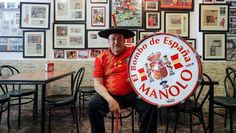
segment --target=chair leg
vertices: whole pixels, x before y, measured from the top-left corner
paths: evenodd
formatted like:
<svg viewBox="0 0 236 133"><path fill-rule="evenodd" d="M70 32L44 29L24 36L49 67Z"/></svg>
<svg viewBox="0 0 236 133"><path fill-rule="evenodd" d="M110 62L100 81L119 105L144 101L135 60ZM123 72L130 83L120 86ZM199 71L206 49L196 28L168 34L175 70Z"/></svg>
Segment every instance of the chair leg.
<svg viewBox="0 0 236 133"><path fill-rule="evenodd" d="M111 126L112 126L111 130L113 130L110 132L114 133L114 122L115 116L114 118L114 113L112 113L112 118L111 116L112 121Z"/></svg>
<svg viewBox="0 0 236 133"><path fill-rule="evenodd" d="M122 123L122 115L123 114L119 113L120 125L120 126L124 125Z"/></svg>
<svg viewBox="0 0 236 133"><path fill-rule="evenodd" d="M8 109L7 114L7 121L8 129L10 129L10 101L8 101L8 104L7 107L8 105L7 109L8 107L7 111Z"/></svg>
<svg viewBox="0 0 236 133"><path fill-rule="evenodd" d="M177 128L178 120L180 116L179 110L178 112L176 109L175 113L176 111L176 117L175 122L174 133L176 133Z"/></svg>
<svg viewBox="0 0 236 133"><path fill-rule="evenodd" d="M1 103L0 110L0 125L1 125L2 113L2 109L3 103Z"/></svg>
<svg viewBox="0 0 236 133"><path fill-rule="evenodd" d="M81 92L79 92L79 120L81 120L81 113L82 115L81 110Z"/></svg>
<svg viewBox="0 0 236 133"><path fill-rule="evenodd" d="M207 131L204 119L203 114L201 109L200 111L200 118L203 125L204 131L206 133L207 133Z"/></svg>
<svg viewBox="0 0 236 133"><path fill-rule="evenodd" d="M189 115L190 114L189 118L190 116L190 133L192 133L192 113L190 111Z"/></svg>
<svg viewBox="0 0 236 133"><path fill-rule="evenodd" d="M74 112L73 110L74 113L76 125L77 131L77 133L79 133L79 127L77 113L76 104L74 102Z"/></svg>
<svg viewBox="0 0 236 133"><path fill-rule="evenodd" d="M227 119L228 113L228 108L226 108L225 111L224 124L224 128L226 128Z"/></svg>
<svg viewBox="0 0 236 133"><path fill-rule="evenodd" d="M85 94L83 92L82 97L83 97L82 101L83 105L82 103L82 108L84 111L84 104L85 98Z"/></svg>
<svg viewBox="0 0 236 133"><path fill-rule="evenodd" d="M167 120L166 125L166 129L165 133L168 133L169 123L169 117L168 112L169 114L169 109L167 107L167 114L166 118Z"/></svg>
<svg viewBox="0 0 236 133"><path fill-rule="evenodd" d="M75 116L74 107L73 106L75 105L71 105L71 111L72 115L74 124L75 122Z"/></svg>
<svg viewBox="0 0 236 133"><path fill-rule="evenodd" d="M233 133L233 113L232 109L229 109L230 119L230 133Z"/></svg>
<svg viewBox="0 0 236 133"><path fill-rule="evenodd" d="M133 106L131 111L132 111L131 117L132 121L132 133L134 133L134 111Z"/></svg>
<svg viewBox="0 0 236 133"><path fill-rule="evenodd" d="M21 114L21 97L19 97L19 101L18 110L18 128L20 128Z"/></svg>
<svg viewBox="0 0 236 133"><path fill-rule="evenodd" d="M48 132L51 133L51 109L52 109L50 105L49 107L49 117L48 128Z"/></svg>

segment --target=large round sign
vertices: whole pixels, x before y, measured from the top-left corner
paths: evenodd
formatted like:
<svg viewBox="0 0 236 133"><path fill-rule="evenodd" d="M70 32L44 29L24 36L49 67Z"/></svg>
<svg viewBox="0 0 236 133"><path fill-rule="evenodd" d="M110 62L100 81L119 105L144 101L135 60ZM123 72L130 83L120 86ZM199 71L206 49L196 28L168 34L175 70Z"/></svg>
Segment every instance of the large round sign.
<svg viewBox="0 0 236 133"><path fill-rule="evenodd" d="M199 57L195 51L187 42L180 38L171 34L157 33L146 38L139 42L136 47L131 56L129 64L129 76L132 85L136 93L143 99L149 103L158 106L172 106L177 104L183 101L189 97L195 90L198 86L198 82L201 77L202 71L201 67L201 63Z"/></svg>

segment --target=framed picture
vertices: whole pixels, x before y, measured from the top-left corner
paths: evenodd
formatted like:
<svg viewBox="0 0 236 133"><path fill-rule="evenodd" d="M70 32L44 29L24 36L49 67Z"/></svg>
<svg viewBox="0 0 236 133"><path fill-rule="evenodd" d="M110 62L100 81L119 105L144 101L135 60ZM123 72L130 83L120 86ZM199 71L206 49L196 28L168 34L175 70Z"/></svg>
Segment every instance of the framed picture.
<svg viewBox="0 0 236 133"><path fill-rule="evenodd" d="M145 16L146 20L146 24L145 28L148 29L154 29L152 30L157 29L157 30L161 29L161 12L146 12L146 18Z"/></svg>
<svg viewBox="0 0 236 133"><path fill-rule="evenodd" d="M107 2L107 0L90 0L91 3L99 3L97 4L101 3L102 5L102 3L106 4Z"/></svg>
<svg viewBox="0 0 236 133"><path fill-rule="evenodd" d="M160 2L154 1L149 0L151 1L149 1L145 0L144 3L145 1L144 6L145 11L158 11L159 3Z"/></svg>
<svg viewBox="0 0 236 133"><path fill-rule="evenodd" d="M105 15L106 9L105 11L105 6L92 6L91 9L91 26L94 27L105 27L106 17L106 13Z"/></svg>
<svg viewBox="0 0 236 133"><path fill-rule="evenodd" d="M189 28L190 19L188 18L190 17L189 12L165 12L164 19L165 23L164 28L164 32L169 33L180 36L180 37L184 37L188 38L189 36L190 29Z"/></svg>
<svg viewBox="0 0 236 133"><path fill-rule="evenodd" d="M193 11L194 5L194 0L178 0L180 1L174 0L160 0L160 9L163 10L179 10L183 11L181 10L189 11Z"/></svg>
<svg viewBox="0 0 236 133"><path fill-rule="evenodd" d="M23 38L21 37L3 36L0 36L0 52L22 52L23 50Z"/></svg>
<svg viewBox="0 0 236 133"><path fill-rule="evenodd" d="M215 3L226 3L226 0L215 0Z"/></svg>
<svg viewBox="0 0 236 133"><path fill-rule="evenodd" d="M46 45L46 40L45 31L36 30L34 31L23 31L23 58L45 58L45 54L46 48L45 43Z"/></svg>
<svg viewBox="0 0 236 133"><path fill-rule="evenodd" d="M109 46L108 40L99 36L98 33L100 31L96 30L87 30L87 47L85 48L108 48Z"/></svg>
<svg viewBox="0 0 236 133"><path fill-rule="evenodd" d="M20 30L20 10L18 9L10 9L12 10L6 9L2 10L1 8L0 13L0 36L21 36L21 37L23 36L23 32L21 28Z"/></svg>
<svg viewBox="0 0 236 133"><path fill-rule="evenodd" d="M88 0L54 0L54 21L67 21L65 22L72 21L76 22L81 21L85 21L86 7L86 1Z"/></svg>
<svg viewBox="0 0 236 133"><path fill-rule="evenodd" d="M91 49L90 52L90 58L94 58L98 55L104 50L101 49Z"/></svg>
<svg viewBox="0 0 236 133"><path fill-rule="evenodd" d="M185 39L188 43L189 44L190 44L192 48L196 50L196 39Z"/></svg>
<svg viewBox="0 0 236 133"><path fill-rule="evenodd" d="M231 36L236 36L236 1L234 2L230 1L229 4L230 5L229 8L229 28L228 35Z"/></svg>
<svg viewBox="0 0 236 133"><path fill-rule="evenodd" d="M202 0L202 3L214 3L214 0Z"/></svg>
<svg viewBox="0 0 236 133"><path fill-rule="evenodd" d="M236 37L230 36L231 37L227 37L226 50L226 56L227 54L226 60L231 61L235 61L236 59Z"/></svg>
<svg viewBox="0 0 236 133"><path fill-rule="evenodd" d="M54 23L53 26L53 49L72 49L85 48L85 43L86 45L85 38L86 34L85 33L85 24L81 24L65 23Z"/></svg>
<svg viewBox="0 0 236 133"><path fill-rule="evenodd" d="M226 41L226 33L203 33L203 59L206 60L225 60L226 58L226 51L225 53L226 49L225 47Z"/></svg>
<svg viewBox="0 0 236 133"><path fill-rule="evenodd" d="M54 50L54 58L64 58L64 50Z"/></svg>
<svg viewBox="0 0 236 133"><path fill-rule="evenodd" d="M155 33L155 31L139 31L139 41L140 41L145 38Z"/></svg>
<svg viewBox="0 0 236 133"><path fill-rule="evenodd" d="M135 28L142 28L143 26L142 16L143 16L142 0L132 0L132 2L128 1L123 1L125 0L119 1L115 0L111 0L110 3L110 16L115 16L111 19L110 20L110 27L114 27L114 19L115 17L116 26L118 27Z"/></svg>
<svg viewBox="0 0 236 133"><path fill-rule="evenodd" d="M50 3L35 3L25 2L21 2L20 5L20 28L29 29L50 29Z"/></svg>
<svg viewBox="0 0 236 133"><path fill-rule="evenodd" d="M71 51L66 51L66 58L69 59L77 59L77 51L75 50L69 50Z"/></svg>
<svg viewBox="0 0 236 133"><path fill-rule="evenodd" d="M85 59L89 58L89 50L78 50L78 58L84 58Z"/></svg>
<svg viewBox="0 0 236 133"><path fill-rule="evenodd" d="M228 4L200 4L199 8L200 12L199 21L199 30L203 32L212 31L228 31L229 28L228 23L229 18L228 16L229 8Z"/></svg>
<svg viewBox="0 0 236 133"><path fill-rule="evenodd" d="M128 47L134 45L136 45L137 39L137 30L132 30L135 34L135 36L127 39L125 39L125 45Z"/></svg>

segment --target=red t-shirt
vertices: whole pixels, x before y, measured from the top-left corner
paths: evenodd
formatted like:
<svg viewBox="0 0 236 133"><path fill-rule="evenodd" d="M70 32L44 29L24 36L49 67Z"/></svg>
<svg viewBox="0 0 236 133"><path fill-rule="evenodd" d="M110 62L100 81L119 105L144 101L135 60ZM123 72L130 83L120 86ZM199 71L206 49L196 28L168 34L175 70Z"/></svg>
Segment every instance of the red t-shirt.
<svg viewBox="0 0 236 133"><path fill-rule="evenodd" d="M130 56L131 55L133 50L134 50L134 46L132 47L126 47L122 54L121 54L117 56L112 53L109 49L105 51L104 51L96 57L94 67L95 65L94 72L94 78L103 78L104 83L103 84L107 89L109 93L120 96L122 95L126 95L132 92L133 90L128 80L128 64Z"/></svg>

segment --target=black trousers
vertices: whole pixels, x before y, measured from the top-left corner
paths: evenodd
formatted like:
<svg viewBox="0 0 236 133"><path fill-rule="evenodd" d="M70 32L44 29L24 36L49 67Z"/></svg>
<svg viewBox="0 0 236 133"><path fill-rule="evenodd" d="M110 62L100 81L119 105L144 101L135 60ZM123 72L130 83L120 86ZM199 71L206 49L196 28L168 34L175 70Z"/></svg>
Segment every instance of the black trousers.
<svg viewBox="0 0 236 133"><path fill-rule="evenodd" d="M141 122L140 129L140 133L156 133L157 131L157 108L147 103L141 99L137 98L137 96L134 92L126 96L114 96L112 95L114 99L118 101L119 105L123 107L128 107L133 106L135 109L140 115ZM90 101L88 107L88 113L91 126L92 130L92 133L105 133L104 118L109 111L108 102L99 95L97 94L93 96L93 97Z"/></svg>

